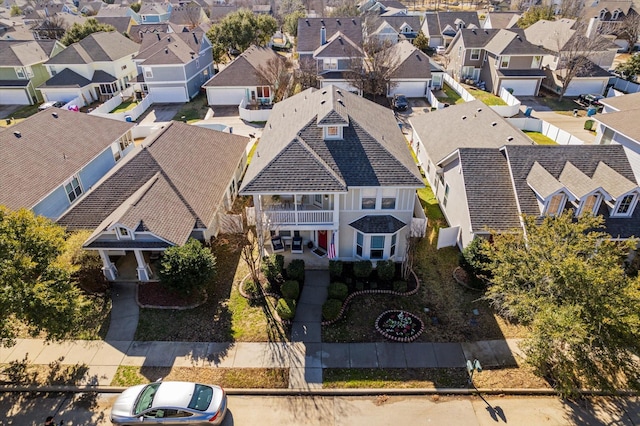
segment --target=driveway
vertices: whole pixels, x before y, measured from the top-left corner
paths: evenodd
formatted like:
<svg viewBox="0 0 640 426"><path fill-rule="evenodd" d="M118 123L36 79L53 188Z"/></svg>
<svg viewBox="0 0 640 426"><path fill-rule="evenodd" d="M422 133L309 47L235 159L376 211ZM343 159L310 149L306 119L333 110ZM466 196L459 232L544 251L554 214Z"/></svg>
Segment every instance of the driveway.
<svg viewBox="0 0 640 426"><path fill-rule="evenodd" d="M593 144L596 137L594 133L584 129L585 122L592 117L575 117L571 115L565 115L552 112L539 112L534 110L532 114L533 117L543 120L569 133L582 140L586 144Z"/></svg>
<svg viewBox="0 0 640 426"><path fill-rule="evenodd" d="M0 119L10 118L12 114L17 110L22 107L24 106L22 105L0 105Z"/></svg>
<svg viewBox="0 0 640 426"><path fill-rule="evenodd" d="M152 104L149 110L139 122L140 125L153 125L157 124L171 121L178 112L183 106L183 103L172 103L170 104Z"/></svg>

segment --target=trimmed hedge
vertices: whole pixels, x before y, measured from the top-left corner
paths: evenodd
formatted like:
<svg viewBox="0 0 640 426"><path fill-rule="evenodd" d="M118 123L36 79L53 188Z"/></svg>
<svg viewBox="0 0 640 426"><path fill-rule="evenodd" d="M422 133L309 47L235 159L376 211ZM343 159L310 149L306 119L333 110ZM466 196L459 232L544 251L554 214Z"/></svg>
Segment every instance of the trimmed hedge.
<svg viewBox="0 0 640 426"><path fill-rule="evenodd" d="M344 265L342 261L338 260L330 260L329 263L329 269L330 277L335 279L336 278L342 277Z"/></svg>
<svg viewBox="0 0 640 426"><path fill-rule="evenodd" d="M251 296L256 296L260 294L258 284L254 281L250 279L244 283L244 289L245 293Z"/></svg>
<svg viewBox="0 0 640 426"><path fill-rule="evenodd" d="M336 319L340 315L342 306L342 301L335 299L329 299L323 304L322 311L323 319L327 321Z"/></svg>
<svg viewBox="0 0 640 426"><path fill-rule="evenodd" d="M300 259L293 259L289 264L286 270L288 279L297 281L300 283L304 282L305 269L305 265L304 260Z"/></svg>
<svg viewBox="0 0 640 426"><path fill-rule="evenodd" d="M353 263L353 271L354 275L358 278L367 278L371 275L373 268L372 262L368 260L363 260Z"/></svg>
<svg viewBox="0 0 640 426"><path fill-rule="evenodd" d="M347 285L343 283L337 282L329 284L328 291L328 299L337 299L341 301L344 301L348 295L349 290Z"/></svg>
<svg viewBox="0 0 640 426"><path fill-rule="evenodd" d="M284 257L279 254L273 254L269 256L265 256L262 263L261 268L264 275L271 284L276 285L282 282L282 276L284 261Z"/></svg>
<svg viewBox="0 0 640 426"><path fill-rule="evenodd" d="M300 293L300 289L298 281L293 280L289 280L284 282L281 286L281 291L283 298L297 300Z"/></svg>
<svg viewBox="0 0 640 426"><path fill-rule="evenodd" d="M282 320L291 320L294 318L296 311L296 300L282 298L278 300L276 307L276 311Z"/></svg>
<svg viewBox="0 0 640 426"><path fill-rule="evenodd" d="M378 277L381 281L387 282L391 282L395 276L395 262L392 260L382 260L377 262L376 268Z"/></svg>

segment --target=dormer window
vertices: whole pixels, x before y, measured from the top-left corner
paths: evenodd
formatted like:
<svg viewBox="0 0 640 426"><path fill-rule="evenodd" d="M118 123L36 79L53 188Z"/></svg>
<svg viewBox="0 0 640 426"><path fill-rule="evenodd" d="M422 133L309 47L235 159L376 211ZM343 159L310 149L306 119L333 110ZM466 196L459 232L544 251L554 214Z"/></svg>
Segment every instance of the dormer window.
<svg viewBox="0 0 640 426"><path fill-rule="evenodd" d="M118 233L120 237L129 237L129 232L126 228L122 227L118 227Z"/></svg>
<svg viewBox="0 0 640 426"><path fill-rule="evenodd" d="M611 19L612 20L617 20L619 18L621 11L618 9L616 9L613 13Z"/></svg>
<svg viewBox="0 0 640 426"><path fill-rule="evenodd" d="M480 56L481 49L471 49L471 54L470 59L473 60L479 60Z"/></svg>
<svg viewBox="0 0 640 426"><path fill-rule="evenodd" d="M501 57L500 58L500 68L508 68L509 66L510 60L510 56L503 56Z"/></svg>
<svg viewBox="0 0 640 426"><path fill-rule="evenodd" d="M340 126L328 126L324 128L324 138L327 139L342 139L343 137L342 131L342 127Z"/></svg>
<svg viewBox="0 0 640 426"><path fill-rule="evenodd" d="M78 176L73 176L70 180L65 183L64 187L68 198L71 203L75 201L83 192Z"/></svg>
<svg viewBox="0 0 640 426"><path fill-rule="evenodd" d="M581 202L578 207L577 215L581 215L585 214L590 213L595 215L599 208L602 197L598 193L594 194L591 194L585 197Z"/></svg>
<svg viewBox="0 0 640 426"><path fill-rule="evenodd" d="M612 216L622 217L626 217L631 216L634 210L635 206L637 202L637 195L634 193L625 195L618 200L614 206L613 212Z"/></svg>
<svg viewBox="0 0 640 426"><path fill-rule="evenodd" d="M545 209L545 214L552 216L560 215L564 207L565 203L566 197L564 193L558 193L554 195L547 201Z"/></svg>
<svg viewBox="0 0 640 426"><path fill-rule="evenodd" d="M607 12L608 12L606 8L604 9L602 9L599 14L599 18L600 20L604 20Z"/></svg>

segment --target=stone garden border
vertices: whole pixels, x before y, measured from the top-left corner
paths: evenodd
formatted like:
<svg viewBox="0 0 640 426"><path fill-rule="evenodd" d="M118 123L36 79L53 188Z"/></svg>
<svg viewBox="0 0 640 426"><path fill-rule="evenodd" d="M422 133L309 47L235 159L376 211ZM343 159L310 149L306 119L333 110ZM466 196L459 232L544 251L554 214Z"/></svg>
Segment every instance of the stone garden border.
<svg viewBox="0 0 640 426"><path fill-rule="evenodd" d="M423 333L425 329L425 325L423 321L416 315L410 312L404 310L396 309L388 310L383 312L376 318L375 323L375 327L378 332L384 337L389 340L397 342L407 343L411 342L415 340ZM407 314L419 323L421 328L417 333L412 336L408 337L399 337L393 336L389 334L379 326L380 319L385 315L389 313L393 313L395 312L399 313L402 312Z"/></svg>
<svg viewBox="0 0 640 426"><path fill-rule="evenodd" d="M244 291L244 283L249 279L251 274L249 272L238 284L238 290L241 296L249 300L257 300L262 299L268 296L273 297L279 299L280 295L263 291L261 295L250 295ZM284 320L280 318L278 314L276 309L272 309L272 313L275 319L285 326L291 325L292 321L290 320Z"/></svg>

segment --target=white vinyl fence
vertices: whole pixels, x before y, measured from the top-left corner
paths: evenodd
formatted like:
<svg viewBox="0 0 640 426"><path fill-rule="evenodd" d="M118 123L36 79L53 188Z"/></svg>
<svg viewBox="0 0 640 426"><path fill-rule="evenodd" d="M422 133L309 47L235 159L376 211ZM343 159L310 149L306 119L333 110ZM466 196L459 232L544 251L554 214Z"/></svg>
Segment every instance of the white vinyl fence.
<svg viewBox="0 0 640 426"><path fill-rule="evenodd" d="M635 93L640 92L640 85L623 79L617 78L608 80L613 84L615 89L628 93Z"/></svg>
<svg viewBox="0 0 640 426"><path fill-rule="evenodd" d="M508 118L507 120L516 127L524 131L538 132L548 137L561 145L584 145L585 142L566 131L563 130L543 120L532 118Z"/></svg>

